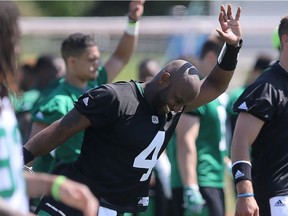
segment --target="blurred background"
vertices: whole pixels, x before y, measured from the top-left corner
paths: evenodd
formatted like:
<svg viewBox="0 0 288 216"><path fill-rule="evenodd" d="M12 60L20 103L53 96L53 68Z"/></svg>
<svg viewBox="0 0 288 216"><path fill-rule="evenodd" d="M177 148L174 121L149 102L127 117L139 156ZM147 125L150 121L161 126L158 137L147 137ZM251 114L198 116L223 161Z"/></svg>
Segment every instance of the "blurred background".
<svg viewBox="0 0 288 216"><path fill-rule="evenodd" d="M181 55L196 55L202 43L209 34L216 33L215 29L219 27L218 16L220 5L232 4L234 14L238 5L242 6L242 14L241 21L243 29L244 46L240 54L239 65L230 87L241 84L245 78L246 71L250 68L256 57L259 53L267 53L277 59L278 51L272 44L272 34L279 22L281 17L287 13L287 1L152 1L147 0L145 4L145 12L140 24L140 34L139 43L133 58L116 80L126 80L136 77L137 65L142 58L154 58L164 64L168 61ZM94 35L101 51L103 60L113 51L126 25L129 1L16 1L21 11L22 17L20 21L22 33L22 52L21 61L28 61L33 62L38 55L44 53L50 53L60 56L60 45L64 37L73 32L79 32L90 33Z"/></svg>

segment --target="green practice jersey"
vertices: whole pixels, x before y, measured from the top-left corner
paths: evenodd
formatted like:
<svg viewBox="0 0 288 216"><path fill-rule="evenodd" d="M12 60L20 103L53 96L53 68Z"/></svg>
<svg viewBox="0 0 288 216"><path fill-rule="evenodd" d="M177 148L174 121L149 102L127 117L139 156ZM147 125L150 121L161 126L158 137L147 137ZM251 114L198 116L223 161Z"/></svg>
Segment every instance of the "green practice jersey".
<svg viewBox="0 0 288 216"><path fill-rule="evenodd" d="M204 187L213 187L224 188L224 174L225 170L224 161L224 157L227 153L226 140L226 108L227 100L226 95L222 95L221 100L217 99L207 104L200 107L189 114L199 117L200 125L198 137L196 141L198 161L197 163L198 185ZM178 167L177 156L176 139L171 139L169 144L167 147L167 152L169 159L171 163L171 187L173 188L182 187L182 182Z"/></svg>
<svg viewBox="0 0 288 216"><path fill-rule="evenodd" d="M197 155L198 159L197 164L198 184L202 187L211 187L224 188L224 174L225 168L224 161L224 157L227 153L226 138L226 97L224 103L220 98L225 96L223 95L217 99L194 110L191 114L200 117L200 124L199 133L196 141L197 151Z"/></svg>
<svg viewBox="0 0 288 216"><path fill-rule="evenodd" d="M175 132L173 136L172 136L166 149L169 160L171 164L171 174L170 176L171 188L175 188L182 187L182 180L179 172L180 172L178 168L177 153L176 138L176 134Z"/></svg>
<svg viewBox="0 0 288 216"><path fill-rule="evenodd" d="M23 175L22 145L21 138L13 108L7 96L0 99L1 108L0 113L0 196L4 203L12 208L16 209L24 214L28 214L28 201L25 181Z"/></svg>
<svg viewBox="0 0 288 216"><path fill-rule="evenodd" d="M34 122L38 122L48 124L50 124L57 120L61 118L71 110L74 108L74 102L77 101L79 96L80 96L87 90L102 84L107 81L107 72L102 66L99 70L99 75L98 79L93 82L89 82L86 89L81 89L77 88L66 82L64 78L60 81L58 85L48 96L43 99L41 103L38 107L38 111L32 113L32 118ZM50 172L54 169L57 164L65 164L70 163L76 160L80 153L82 142L83 137L84 133L80 132L69 138L64 144L60 146L50 153L50 155L46 155L36 158L33 165L35 171Z"/></svg>

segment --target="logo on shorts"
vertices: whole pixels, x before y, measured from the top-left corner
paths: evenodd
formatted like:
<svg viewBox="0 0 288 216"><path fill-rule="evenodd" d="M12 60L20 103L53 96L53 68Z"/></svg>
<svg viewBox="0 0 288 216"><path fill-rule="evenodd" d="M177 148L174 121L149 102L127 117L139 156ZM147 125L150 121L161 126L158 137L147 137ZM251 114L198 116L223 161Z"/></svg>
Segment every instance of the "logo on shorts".
<svg viewBox="0 0 288 216"><path fill-rule="evenodd" d="M284 204L280 199L273 205L276 206L285 206L285 202Z"/></svg>

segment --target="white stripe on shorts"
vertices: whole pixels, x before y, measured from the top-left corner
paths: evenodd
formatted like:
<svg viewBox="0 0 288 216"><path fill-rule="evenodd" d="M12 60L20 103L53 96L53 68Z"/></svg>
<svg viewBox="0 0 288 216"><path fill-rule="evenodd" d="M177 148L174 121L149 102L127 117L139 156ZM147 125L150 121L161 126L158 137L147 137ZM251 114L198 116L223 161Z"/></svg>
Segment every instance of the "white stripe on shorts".
<svg viewBox="0 0 288 216"><path fill-rule="evenodd" d="M101 206L99 207L98 216L117 216L117 212L115 210L109 209Z"/></svg>

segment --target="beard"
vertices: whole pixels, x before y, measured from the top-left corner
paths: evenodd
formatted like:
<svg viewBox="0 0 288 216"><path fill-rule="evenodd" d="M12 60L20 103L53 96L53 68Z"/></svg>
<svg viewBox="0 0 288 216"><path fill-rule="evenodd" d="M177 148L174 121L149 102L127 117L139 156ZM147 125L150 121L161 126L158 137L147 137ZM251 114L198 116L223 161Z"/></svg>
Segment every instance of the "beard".
<svg viewBox="0 0 288 216"><path fill-rule="evenodd" d="M165 115L166 113L166 109L167 103L168 93L171 87L170 88L170 85L165 88L161 90L159 90L157 94L156 94L152 104L153 109L160 115Z"/></svg>

